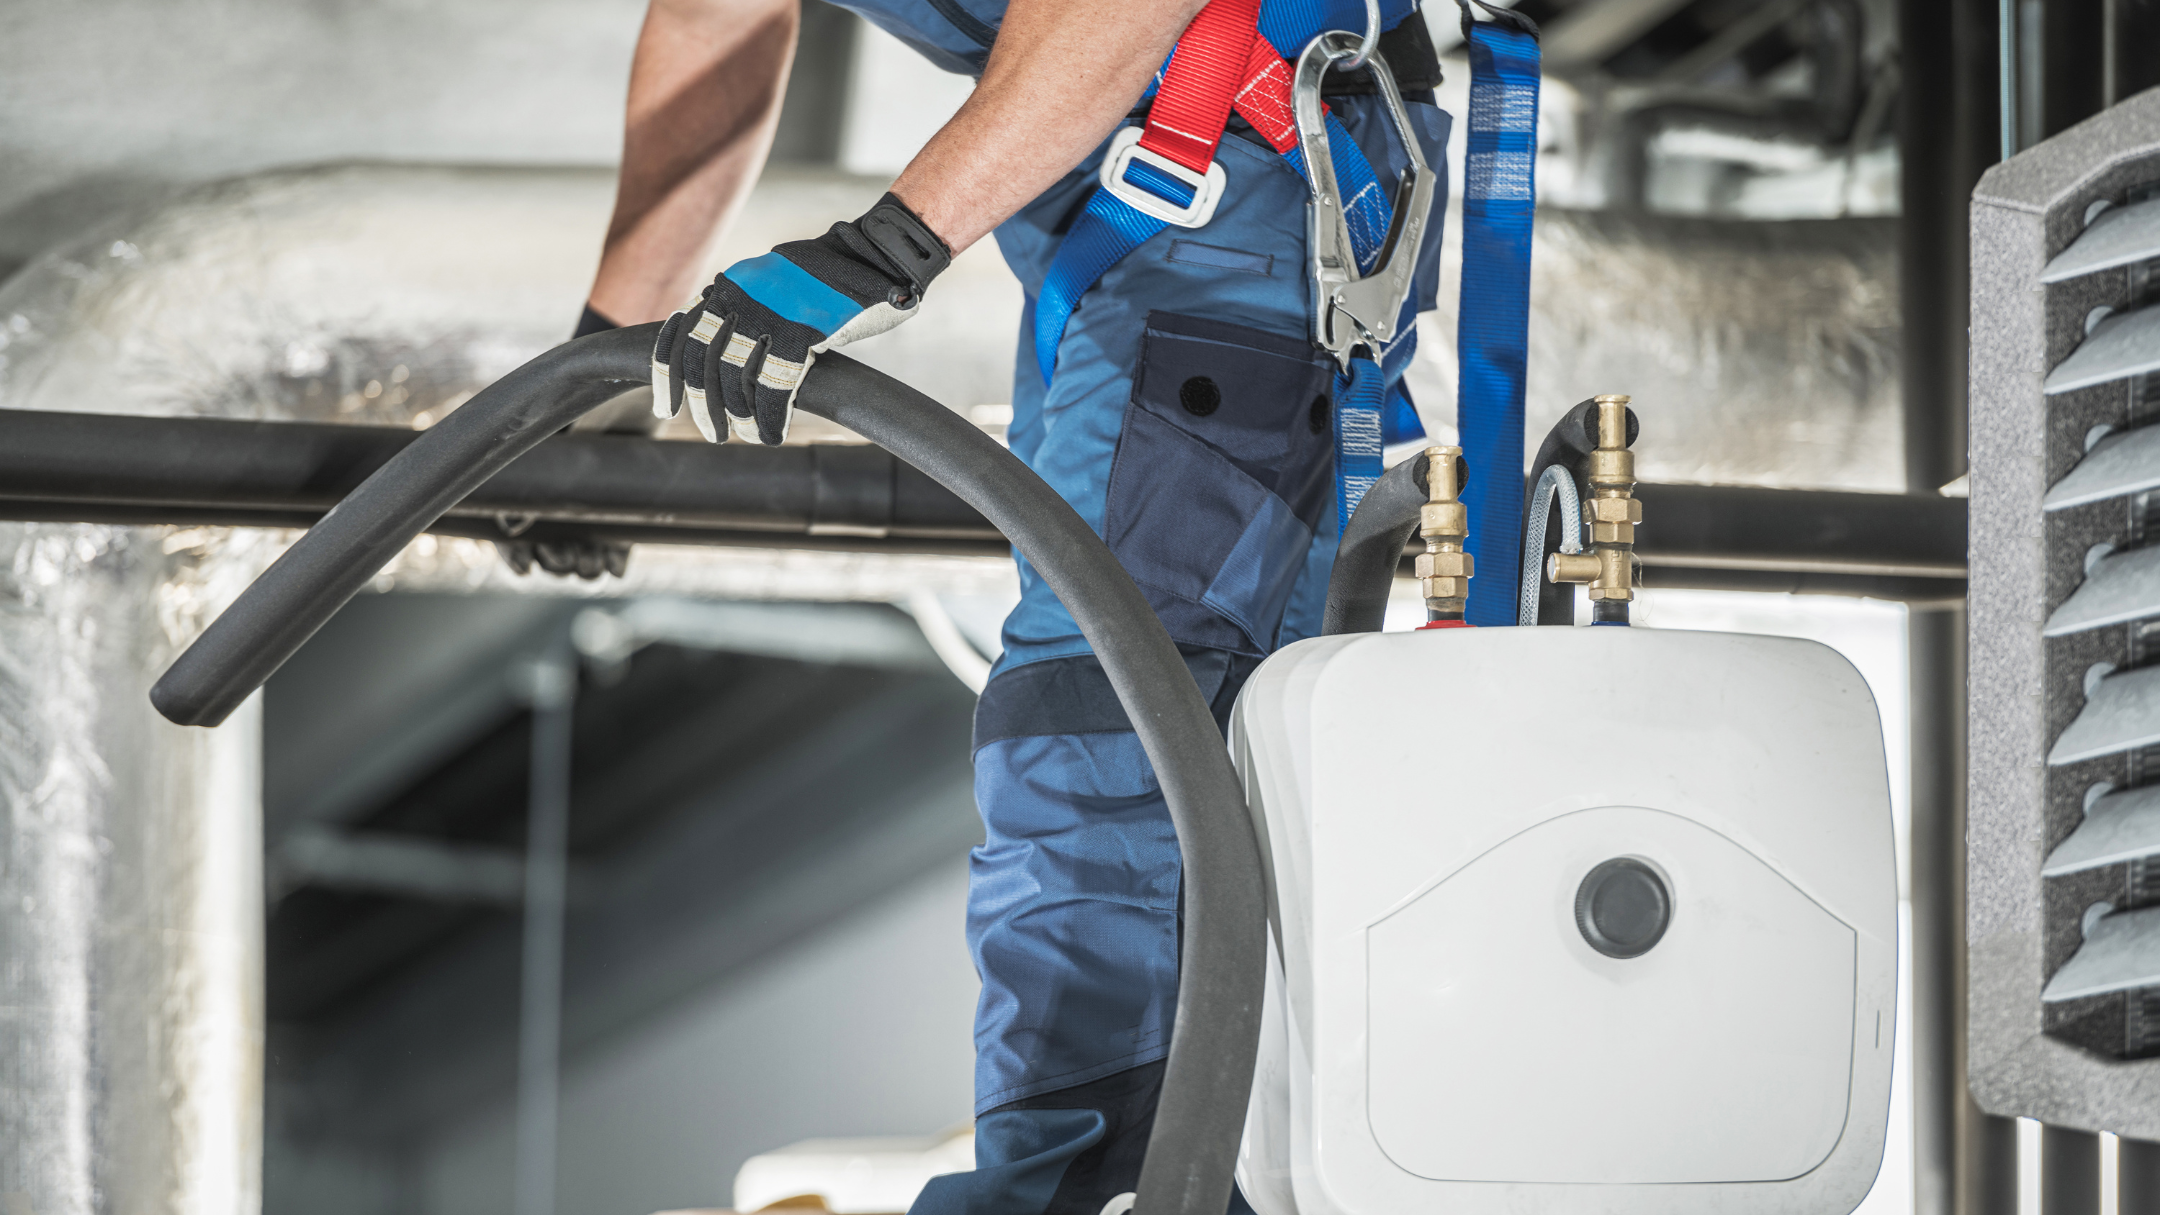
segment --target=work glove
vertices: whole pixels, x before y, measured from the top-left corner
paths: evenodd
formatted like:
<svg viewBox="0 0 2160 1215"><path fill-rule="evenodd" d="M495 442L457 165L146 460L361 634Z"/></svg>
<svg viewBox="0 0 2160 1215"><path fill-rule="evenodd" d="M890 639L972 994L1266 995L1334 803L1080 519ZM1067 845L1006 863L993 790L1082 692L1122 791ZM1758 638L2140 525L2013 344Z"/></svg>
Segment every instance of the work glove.
<svg viewBox="0 0 2160 1215"><path fill-rule="evenodd" d="M502 559L519 576L537 567L548 573L594 580L604 573L624 577L631 550L630 543L596 537L558 528L549 530L546 539L537 539L529 532L493 541ZM572 340L619 328L618 324L587 302L574 332ZM648 434L654 425L648 421L641 424L633 417L628 428L611 425L603 428L611 432ZM598 412L606 413L614 407L612 403ZM497 523L507 531L507 522Z"/></svg>
<svg viewBox="0 0 2160 1215"><path fill-rule="evenodd" d="M521 538L494 541L499 554L515 573L522 575L537 567L550 574L596 580L604 574L625 577L632 547L630 543L573 533L555 534L546 539Z"/></svg>
<svg viewBox="0 0 2160 1215"><path fill-rule="evenodd" d="M727 430L739 439L777 445L785 441L797 392L818 354L890 329L915 314L929 282L951 263L950 248L890 192L857 221L836 224L820 238L784 243L770 253L735 263L662 328L653 351L654 413L672 419L687 402L698 429L708 441L721 441L719 415L724 412Z"/></svg>

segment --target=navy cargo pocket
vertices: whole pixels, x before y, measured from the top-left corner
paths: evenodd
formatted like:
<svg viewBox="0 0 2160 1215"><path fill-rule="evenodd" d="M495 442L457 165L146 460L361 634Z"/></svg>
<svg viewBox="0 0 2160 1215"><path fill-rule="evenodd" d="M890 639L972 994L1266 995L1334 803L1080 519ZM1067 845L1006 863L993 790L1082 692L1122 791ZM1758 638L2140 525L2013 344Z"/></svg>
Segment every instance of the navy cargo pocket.
<svg viewBox="0 0 2160 1215"><path fill-rule="evenodd" d="M1329 495L1332 465L1330 365L1307 341L1219 321L1154 311L1147 316L1140 358L1107 489L1104 539L1142 588L1176 641L1255 655L1267 653Z"/></svg>

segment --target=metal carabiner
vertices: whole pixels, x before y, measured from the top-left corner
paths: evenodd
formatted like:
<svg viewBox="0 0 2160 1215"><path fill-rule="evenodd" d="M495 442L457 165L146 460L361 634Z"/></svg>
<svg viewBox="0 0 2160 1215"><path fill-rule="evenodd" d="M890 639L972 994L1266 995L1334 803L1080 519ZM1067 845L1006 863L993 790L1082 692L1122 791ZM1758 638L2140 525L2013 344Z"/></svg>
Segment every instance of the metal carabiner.
<svg viewBox="0 0 2160 1215"><path fill-rule="evenodd" d="M1381 18L1379 0L1364 0L1366 15L1366 32L1354 55L1340 65L1340 70L1356 70L1365 66L1374 52L1381 32L1380 26Z"/></svg>
<svg viewBox="0 0 2160 1215"><path fill-rule="evenodd" d="M1402 307L1410 294L1438 178L1426 161L1394 77L1380 53L1371 52L1366 65L1386 106L1409 163L1396 186L1389 231L1371 273L1361 276L1344 203L1335 174L1319 89L1326 72L1359 52L1364 43L1349 31L1328 31L1314 38L1300 54L1292 86L1293 115L1312 196L1307 213L1316 343L1348 368L1353 348L1363 343L1376 354L1395 337Z"/></svg>

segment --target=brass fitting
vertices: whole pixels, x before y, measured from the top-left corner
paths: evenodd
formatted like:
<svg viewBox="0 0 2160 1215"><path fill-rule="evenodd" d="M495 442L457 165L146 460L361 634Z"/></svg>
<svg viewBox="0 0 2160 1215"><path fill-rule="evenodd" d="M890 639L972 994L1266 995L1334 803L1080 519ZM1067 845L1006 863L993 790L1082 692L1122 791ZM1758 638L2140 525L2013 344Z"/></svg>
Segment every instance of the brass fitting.
<svg viewBox="0 0 2160 1215"><path fill-rule="evenodd" d="M1467 534L1467 508L1458 498L1457 468L1462 449L1452 446L1436 446L1426 449L1428 502L1421 507L1419 533L1426 543L1426 552L1417 556L1414 565L1431 620L1461 620L1466 606L1469 579L1474 575L1473 558L1463 549Z"/></svg>
<svg viewBox="0 0 2160 1215"><path fill-rule="evenodd" d="M1628 395L1601 395L1597 397L1598 446L1587 459L1587 480L1592 494L1581 505L1591 547L1589 553L1552 555L1548 563L1548 576L1554 583L1587 583L1592 602L1624 603L1632 600L1635 530L1641 521L1641 503L1631 497L1636 482L1634 456L1627 443Z"/></svg>

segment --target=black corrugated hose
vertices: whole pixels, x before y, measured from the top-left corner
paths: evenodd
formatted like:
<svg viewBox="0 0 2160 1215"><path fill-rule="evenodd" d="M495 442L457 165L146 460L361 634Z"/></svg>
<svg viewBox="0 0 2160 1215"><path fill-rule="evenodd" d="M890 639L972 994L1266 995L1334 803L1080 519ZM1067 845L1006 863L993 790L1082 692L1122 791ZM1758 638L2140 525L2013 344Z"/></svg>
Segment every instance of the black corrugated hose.
<svg viewBox="0 0 2160 1215"><path fill-rule="evenodd" d="M1265 920L1260 856L1238 778L1210 711L1168 635L1131 579L1085 521L1033 472L977 428L923 395L843 356L827 353L802 388L798 406L859 433L941 483L989 518L1049 583L1094 649L1157 771L1183 857L1183 934L1178 999L1167 1067L1134 1208L1137 1215L1221 1215L1227 1207L1256 1055L1263 981ZM150 692L156 709L179 724L217 725L270 676L410 540L496 472L590 409L648 376L656 323L582 337L543 354L475 396L378 470L275 562L167 671Z"/></svg>

